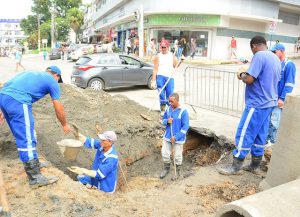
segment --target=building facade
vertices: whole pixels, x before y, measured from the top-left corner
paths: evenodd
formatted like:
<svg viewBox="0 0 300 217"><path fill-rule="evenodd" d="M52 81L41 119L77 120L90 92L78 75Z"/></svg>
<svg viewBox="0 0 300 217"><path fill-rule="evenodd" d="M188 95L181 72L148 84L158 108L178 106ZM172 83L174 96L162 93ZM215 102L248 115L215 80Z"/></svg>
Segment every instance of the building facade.
<svg viewBox="0 0 300 217"><path fill-rule="evenodd" d="M196 57L201 58L210 58L217 59L228 58L230 41L232 36L235 36L237 43L237 55L240 57L248 57L252 55L249 46L250 39L256 35L263 35L268 41L270 47L277 40L286 45L287 52L293 52L295 48L295 44L300 34L300 0L225 0L221 1L217 0L185 0L184 2L177 0L108 0L95 0L91 3L93 8L90 20L94 32L91 34L104 36L116 41L118 45L121 49L125 49L125 40L131 35L138 35L140 39L140 44L144 44L145 49L151 38L155 38L159 43L162 38L168 39L173 47L175 41L184 38L187 43L187 50L186 54L188 56L192 38L196 41Z"/></svg>
<svg viewBox="0 0 300 217"><path fill-rule="evenodd" d="M19 44L20 41L26 38L26 37L21 29L20 24L21 20L19 19L0 19L0 48L3 50L10 50Z"/></svg>

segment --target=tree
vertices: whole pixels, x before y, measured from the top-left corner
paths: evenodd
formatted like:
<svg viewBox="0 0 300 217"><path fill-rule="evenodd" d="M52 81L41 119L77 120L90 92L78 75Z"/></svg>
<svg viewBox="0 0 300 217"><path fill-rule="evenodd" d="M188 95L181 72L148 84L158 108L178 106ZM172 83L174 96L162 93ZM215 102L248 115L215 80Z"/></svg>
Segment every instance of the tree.
<svg viewBox="0 0 300 217"><path fill-rule="evenodd" d="M38 27L38 25L37 16L35 15L30 15L26 18L28 19L22 19L21 24L20 22L20 26L26 35L30 35L32 32L37 31Z"/></svg>
<svg viewBox="0 0 300 217"><path fill-rule="evenodd" d="M78 7L82 4L82 0L52 0L55 6L55 8L58 13L61 17L66 17L67 11L68 11L72 8L80 8Z"/></svg>
<svg viewBox="0 0 300 217"><path fill-rule="evenodd" d="M50 11L51 5L51 0L33 0L33 5L31 9L33 13L39 15L43 15L42 19L46 21L51 19L51 9Z"/></svg>
<svg viewBox="0 0 300 217"><path fill-rule="evenodd" d="M67 12L67 16L66 16L71 28L73 29L76 35L76 42L77 42L79 31L81 26L83 25L84 21L84 14L80 9L76 8L72 8Z"/></svg>
<svg viewBox="0 0 300 217"><path fill-rule="evenodd" d="M55 19L56 27L57 40L60 41L67 41L69 33L70 27L70 25L68 21L69 20L59 17Z"/></svg>

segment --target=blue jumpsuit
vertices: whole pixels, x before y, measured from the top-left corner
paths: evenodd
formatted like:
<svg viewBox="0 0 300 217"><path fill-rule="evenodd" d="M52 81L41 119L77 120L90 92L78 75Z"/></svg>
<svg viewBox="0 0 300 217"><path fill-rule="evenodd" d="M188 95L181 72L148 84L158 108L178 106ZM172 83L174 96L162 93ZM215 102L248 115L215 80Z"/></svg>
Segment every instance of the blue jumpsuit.
<svg viewBox="0 0 300 217"><path fill-rule="evenodd" d="M287 59L285 59L281 64L282 68L281 73L281 79L279 83L278 84L278 98L282 100L284 103L286 96L286 94L292 92L295 83L295 79L296 69L295 64L291 61ZM282 108L276 107L275 107L272 112L269 127L267 141L270 141L271 143L275 143L276 141L277 130L279 127L281 116Z"/></svg>
<svg viewBox="0 0 300 217"><path fill-rule="evenodd" d="M280 79L281 66L278 57L270 51L260 51L255 54L247 73L256 79L254 81L251 85L246 84L245 97L245 109L242 116L236 133L235 142L236 147L233 151L233 155L237 158L241 158L242 159L246 157L250 151L253 156L262 156L264 152L264 147L266 143L266 139L268 134L268 130L270 115L273 109L277 104L278 95L277 94L277 85Z"/></svg>
<svg viewBox="0 0 300 217"><path fill-rule="evenodd" d="M34 129L34 120L32 112L32 104L42 98L49 93L53 101L60 99L60 88L57 82L49 72L37 72L27 71L19 74L4 84L4 86L0 92L0 107L9 126L15 138L20 159L24 163L38 158L36 147L37 142L36 133Z"/></svg>
<svg viewBox="0 0 300 217"><path fill-rule="evenodd" d="M118 167L118 158L116 150L114 144L110 150L104 153L101 145L100 141L92 138L87 138L84 144L85 147L89 148L93 148L97 150L94 161L92 166L92 170L96 171L96 176L97 177L93 178L89 176L79 175L78 178L79 181L84 184L89 184L96 187L100 190L105 192L112 193L115 191L117 183Z"/></svg>

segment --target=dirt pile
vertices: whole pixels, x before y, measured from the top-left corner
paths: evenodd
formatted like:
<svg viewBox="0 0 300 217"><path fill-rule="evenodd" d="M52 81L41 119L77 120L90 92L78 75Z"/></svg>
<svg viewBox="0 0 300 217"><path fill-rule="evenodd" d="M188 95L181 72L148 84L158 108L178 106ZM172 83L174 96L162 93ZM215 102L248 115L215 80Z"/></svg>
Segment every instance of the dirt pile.
<svg viewBox="0 0 300 217"><path fill-rule="evenodd" d="M196 194L196 197L200 198L201 204L206 210L206 211L210 213L214 213L218 207L222 204L228 203L253 194L257 193L258 191L257 185L253 183L239 184L235 184L231 181L227 181L225 182L216 184L206 185L201 185L194 189L194 193Z"/></svg>

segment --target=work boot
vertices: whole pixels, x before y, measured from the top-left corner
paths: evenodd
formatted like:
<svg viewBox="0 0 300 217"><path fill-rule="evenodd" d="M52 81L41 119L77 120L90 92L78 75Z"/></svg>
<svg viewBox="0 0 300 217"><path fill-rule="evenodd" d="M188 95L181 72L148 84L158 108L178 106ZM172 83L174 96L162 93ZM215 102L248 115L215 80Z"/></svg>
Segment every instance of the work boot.
<svg viewBox="0 0 300 217"><path fill-rule="evenodd" d="M181 176L181 165L176 165L176 176L174 173L174 176L170 179L173 181L174 181L178 180Z"/></svg>
<svg viewBox="0 0 300 217"><path fill-rule="evenodd" d="M260 165L262 158L262 156L254 156L252 155L251 163L248 165L243 167L242 169L246 171L253 172L251 173L257 174L259 173Z"/></svg>
<svg viewBox="0 0 300 217"><path fill-rule="evenodd" d="M160 175L161 180L162 179L169 173L170 167L170 163L164 163L163 165L163 169Z"/></svg>
<svg viewBox="0 0 300 217"><path fill-rule="evenodd" d="M241 168L243 164L244 158L243 159L239 158L233 157L233 161L232 165L225 168L218 168L217 170L220 174L227 175L237 175L242 173Z"/></svg>
<svg viewBox="0 0 300 217"><path fill-rule="evenodd" d="M38 188L39 187L44 186L57 182L59 178L57 177L50 177L48 178L41 174L40 171L40 164L38 160L36 158L25 163L24 164L24 168L27 175L29 179L29 185L34 188Z"/></svg>

